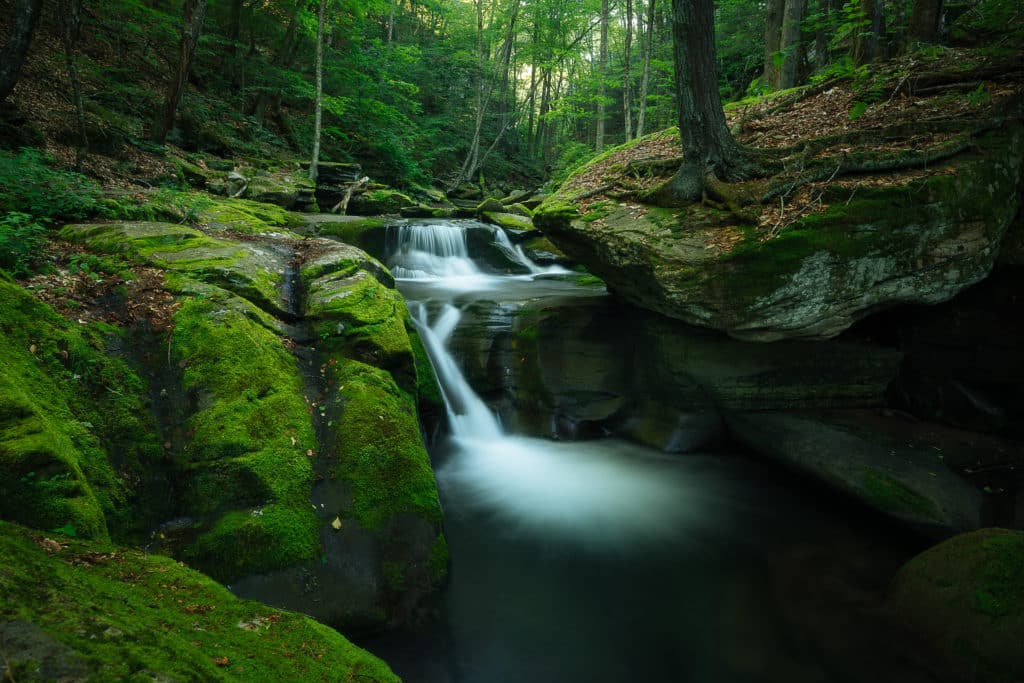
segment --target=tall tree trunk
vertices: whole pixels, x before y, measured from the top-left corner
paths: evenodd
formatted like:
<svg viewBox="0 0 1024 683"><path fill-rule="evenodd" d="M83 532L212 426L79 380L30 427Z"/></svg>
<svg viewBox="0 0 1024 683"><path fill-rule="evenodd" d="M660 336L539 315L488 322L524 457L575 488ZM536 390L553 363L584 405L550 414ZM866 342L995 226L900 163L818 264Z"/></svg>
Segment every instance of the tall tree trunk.
<svg viewBox="0 0 1024 683"><path fill-rule="evenodd" d="M636 137L642 137L645 129L651 55L653 45L655 9L655 0L648 0L646 34L643 52L643 69L639 97L639 109Z"/></svg>
<svg viewBox="0 0 1024 683"><path fill-rule="evenodd" d="M873 61L878 55L879 34L882 23L882 17L883 3L879 0L860 0L859 5L861 16L866 25L857 35L854 42L853 57L854 62L859 65L867 64Z"/></svg>
<svg viewBox="0 0 1024 683"><path fill-rule="evenodd" d="M605 127L605 103L606 91L605 80L608 58L608 40L609 6L608 0L602 0L600 20L600 38L598 68L599 87L598 91L595 150L599 153L603 150Z"/></svg>
<svg viewBox="0 0 1024 683"><path fill-rule="evenodd" d="M632 43L633 9L631 0L626 0L625 23L626 21L625 32L623 74L623 103L625 139L628 143L632 138L631 84L630 62Z"/></svg>
<svg viewBox="0 0 1024 683"><path fill-rule="evenodd" d="M387 25L387 43L390 44L394 41L395 24L396 6L398 0L391 0Z"/></svg>
<svg viewBox="0 0 1024 683"><path fill-rule="evenodd" d="M12 92L20 76L21 69L29 49L33 33L41 12L42 0L22 0L15 9L11 31L7 41L0 52L0 102L6 99Z"/></svg>
<svg viewBox="0 0 1024 683"><path fill-rule="evenodd" d="M781 48L784 58L779 73L778 88L783 89L793 88L797 83L797 77L800 60L800 53L799 46L801 38L800 26L803 16L806 0L785 0L781 34Z"/></svg>
<svg viewBox="0 0 1024 683"><path fill-rule="evenodd" d="M59 0L58 6L61 15L62 27L62 40L67 71L71 88L71 94L76 113L78 139L76 144L75 163L76 170L81 172L88 149L88 140L81 83L75 58L75 53L81 32L81 12L82 0Z"/></svg>
<svg viewBox="0 0 1024 683"><path fill-rule="evenodd" d="M779 88L780 75L781 71L777 62L777 58L782 46L782 29L786 0L767 0L766 7L765 50L763 80L765 85L773 89Z"/></svg>
<svg viewBox="0 0 1024 683"><path fill-rule="evenodd" d="M164 144L167 135L173 127L176 112L186 85L191 64L205 18L207 0L185 0L183 28L179 45L179 59L176 71L170 82L163 109L154 126L151 137L155 143Z"/></svg>
<svg viewBox="0 0 1024 683"><path fill-rule="evenodd" d="M938 41L941 16L943 8L943 0L914 0L908 33L911 42L919 42L932 43Z"/></svg>
<svg viewBox="0 0 1024 683"><path fill-rule="evenodd" d="M326 0L319 0L315 65L315 86L316 90L315 99L314 131L312 153L309 171L309 178L312 182L316 182L318 175L318 165L320 153L322 122L323 86L323 51L325 19Z"/></svg>
<svg viewBox="0 0 1024 683"><path fill-rule="evenodd" d="M718 90L718 73L714 39L714 12L712 0L672 0L672 31L679 128L685 158L680 169L656 195L656 199L672 203L701 200L709 177L725 180L741 179L747 171L747 154L735 141L727 127Z"/></svg>
<svg viewBox="0 0 1024 683"><path fill-rule="evenodd" d="M831 0L817 0L817 11L818 15L816 24L814 49L815 53L814 65L816 69L820 69L830 62L828 45L829 41L828 29L831 24Z"/></svg>

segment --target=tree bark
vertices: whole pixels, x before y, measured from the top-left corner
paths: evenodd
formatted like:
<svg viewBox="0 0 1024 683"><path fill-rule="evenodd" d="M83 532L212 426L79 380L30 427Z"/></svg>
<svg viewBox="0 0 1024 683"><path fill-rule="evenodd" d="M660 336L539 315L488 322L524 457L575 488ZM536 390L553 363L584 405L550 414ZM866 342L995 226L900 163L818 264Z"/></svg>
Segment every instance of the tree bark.
<svg viewBox="0 0 1024 683"><path fill-rule="evenodd" d="M605 129L605 101L606 93L605 80L608 58L608 40L609 6L608 0L602 0L600 20L600 38L598 68L598 76L599 82L597 108L595 151L599 153L603 150Z"/></svg>
<svg viewBox="0 0 1024 683"><path fill-rule="evenodd" d="M633 19L632 0L626 0L625 23L625 34L623 64L623 104L625 139L628 143L632 138L631 84L630 63L632 44L632 31Z"/></svg>
<svg viewBox="0 0 1024 683"><path fill-rule="evenodd" d="M908 34L911 41L918 42L932 43L938 41L941 16L943 8L943 0L914 0Z"/></svg>
<svg viewBox="0 0 1024 683"><path fill-rule="evenodd" d="M643 51L643 69L639 97L639 109L636 136L642 137L645 129L651 55L653 44L655 10L655 0L648 0L645 44Z"/></svg>
<svg viewBox="0 0 1024 683"><path fill-rule="evenodd" d="M880 0L860 0L859 5L862 19L867 24L857 35L854 42L853 59L856 64L861 65L871 63L878 55L879 34L882 26L883 4Z"/></svg>
<svg viewBox="0 0 1024 683"><path fill-rule="evenodd" d="M78 140L76 145L75 162L76 171L81 172L88 149L88 138L86 128L86 120L80 79L75 58L75 52L81 32L81 14L82 0L60 0L58 6L61 14L62 26L62 41L64 49L65 61L71 88L71 96L75 107L78 132Z"/></svg>
<svg viewBox="0 0 1024 683"><path fill-rule="evenodd" d="M797 85L798 66L800 61L799 46L801 38L800 24L803 18L805 4L805 0L785 0L781 33L781 48L784 58L779 71L778 89L785 89L791 88Z"/></svg>
<svg viewBox="0 0 1024 683"><path fill-rule="evenodd" d="M318 165L320 152L322 125L323 86L323 49L325 26L325 20L326 0L319 0L315 65L315 86L316 90L315 99L314 133L311 160L309 171L309 180L315 183L318 176Z"/></svg>
<svg viewBox="0 0 1024 683"><path fill-rule="evenodd" d="M12 92L20 76L20 72L28 52L35 27L41 14L42 0L22 0L15 9L13 24L8 39L0 53L0 102L6 99Z"/></svg>
<svg viewBox="0 0 1024 683"><path fill-rule="evenodd" d="M727 127L718 90L718 72L714 38L714 10L712 0L672 0L672 31L679 127L685 158L679 170L665 186L655 193L655 199L672 203L701 200L708 180L741 180L751 171L747 153L736 143Z"/></svg>
<svg viewBox="0 0 1024 683"><path fill-rule="evenodd" d="M183 28L179 45L179 59L176 71L170 82L163 109L154 126L151 137L155 143L164 144L167 135L173 127L176 112L186 85L191 64L205 18L207 0L185 0Z"/></svg>
<svg viewBox="0 0 1024 683"><path fill-rule="evenodd" d="M786 4L785 0L767 0L766 7L765 53L763 78L764 84L773 89L779 88L780 68L776 64L776 58L781 49L782 41L782 31L784 12Z"/></svg>

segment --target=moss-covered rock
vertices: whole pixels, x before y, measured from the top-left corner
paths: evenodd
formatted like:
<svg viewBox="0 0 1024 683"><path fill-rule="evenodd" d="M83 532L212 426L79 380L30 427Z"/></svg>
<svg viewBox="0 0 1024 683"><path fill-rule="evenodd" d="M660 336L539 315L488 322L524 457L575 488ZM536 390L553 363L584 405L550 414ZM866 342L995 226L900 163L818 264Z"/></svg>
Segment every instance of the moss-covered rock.
<svg viewBox="0 0 1024 683"><path fill-rule="evenodd" d="M297 164L273 172L258 171L251 174L244 196L256 202L271 204L290 211L308 212L316 210L315 185L308 177L308 171L301 168Z"/></svg>
<svg viewBox="0 0 1024 683"><path fill-rule="evenodd" d="M319 549L318 525L309 505L313 471L308 453L317 449L297 363L277 336L235 308L222 307L217 301L188 299L177 313L170 345L172 359L183 369L182 387L196 409L186 423L187 438L179 451L181 466L188 474L185 508L205 524L196 539L184 548L185 558L214 577L226 581L283 567L315 558Z"/></svg>
<svg viewBox="0 0 1024 683"><path fill-rule="evenodd" d="M240 233L250 233L255 234L273 232L281 233L305 224L303 218L292 211L264 200L256 201L237 198L218 198L210 201L197 215L197 221L217 230L229 230Z"/></svg>
<svg viewBox="0 0 1024 683"><path fill-rule="evenodd" d="M925 638L934 651L933 667L944 675L954 675L956 680L987 681L993 683L1016 683L1024 673L1024 649L1020 646L1024 632L1024 532L999 529L984 529L952 538L915 557L901 569L891 585L891 600L900 617Z"/></svg>
<svg viewBox="0 0 1024 683"><path fill-rule="evenodd" d="M251 301L264 310L286 314L287 303L282 299L281 290L287 254L266 243L245 242L211 237L193 228L160 222L119 222L112 223L67 225L60 233L63 239L83 243L94 251L127 254L143 259L156 266L225 288Z"/></svg>
<svg viewBox="0 0 1024 683"><path fill-rule="evenodd" d="M482 214L486 221L507 230L524 231L534 230L533 221L528 216L507 212L497 212L487 211Z"/></svg>
<svg viewBox="0 0 1024 683"><path fill-rule="evenodd" d="M354 215L369 216L391 214L398 214L403 208L415 206L416 202L407 195L390 188L375 189L353 196L348 206L348 213Z"/></svg>
<svg viewBox="0 0 1024 683"><path fill-rule="evenodd" d="M589 204L583 216L571 190L561 190L538 207L533 222L571 257L607 282L611 291L636 304L697 325L715 328L744 339L769 340L791 337L823 338L834 336L868 313L901 303L939 303L988 275L999 250L1000 241L1020 207L1024 127L1016 122L977 138L977 148L946 162L945 170L903 183L880 182L859 186L855 196L846 188L828 188L821 199L831 208L799 218L771 239L732 213L699 204L673 210L623 203Z"/></svg>
<svg viewBox="0 0 1024 683"><path fill-rule="evenodd" d="M279 611L261 604L237 599L219 584L169 558L103 544L74 541L60 543L11 524L0 521L0 555L5 559L0 576L0 636L4 643L4 661L9 680L184 681L257 681L274 680L317 681L351 678L382 682L399 681L385 664L329 628L299 614Z"/></svg>
<svg viewBox="0 0 1024 683"><path fill-rule="evenodd" d="M58 529L72 536L107 538L110 531L125 538L161 508L155 503L149 513L135 514L129 505L136 490L130 483L149 476L162 454L153 420L146 414L144 385L134 371L122 361L107 356L105 334L116 335L116 330L70 323L16 285L0 279L0 516L42 529Z"/></svg>

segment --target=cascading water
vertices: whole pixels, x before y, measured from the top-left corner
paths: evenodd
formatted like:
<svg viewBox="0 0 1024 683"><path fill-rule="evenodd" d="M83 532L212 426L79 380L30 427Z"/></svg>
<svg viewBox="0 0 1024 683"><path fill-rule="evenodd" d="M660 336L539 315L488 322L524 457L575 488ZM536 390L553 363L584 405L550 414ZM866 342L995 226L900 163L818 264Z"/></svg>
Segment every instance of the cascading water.
<svg viewBox="0 0 1024 683"><path fill-rule="evenodd" d="M817 683L824 680L925 682L891 653L884 629L849 612L851 581L861 580L869 563L882 574L898 566L877 527L855 528L821 501L811 500L791 479L738 456L689 455L671 458L620 441L556 442L508 434L467 381L451 351L465 328L476 334L510 333L518 305L544 295L560 301L588 295L572 282L534 264L500 232L492 233L499 249L520 266L518 276L490 273L470 259L465 232L484 227L476 222L438 222L400 227L390 234L390 262L438 377L449 418L450 436L437 450L437 475L451 557L451 573L443 604L443 627L363 643L389 661L406 683L620 683L631 680L652 683ZM835 590L842 589L823 604L808 596ZM852 570L836 557L856 557Z"/></svg>

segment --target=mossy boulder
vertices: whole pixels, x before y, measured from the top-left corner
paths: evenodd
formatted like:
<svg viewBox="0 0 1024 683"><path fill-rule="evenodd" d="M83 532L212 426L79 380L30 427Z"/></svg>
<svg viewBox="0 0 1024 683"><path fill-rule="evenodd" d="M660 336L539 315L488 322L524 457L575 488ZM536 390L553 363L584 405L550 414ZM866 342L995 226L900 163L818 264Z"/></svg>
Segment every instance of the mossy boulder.
<svg viewBox="0 0 1024 683"><path fill-rule="evenodd" d="M630 302L694 324L718 329L738 338L763 341L797 337L824 338L834 336L865 315L897 304L941 302L989 275L1004 234L1020 209L1024 125L1012 123L976 138L976 147L949 160L940 171L901 183L881 178L853 194L846 188L827 186L821 199L829 209L800 218L771 238L732 213L701 205L667 209L613 201L587 204L574 200L573 190L561 190L538 207L533 222L565 252L607 282L610 290Z"/></svg>
<svg viewBox="0 0 1024 683"><path fill-rule="evenodd" d="M487 211L482 214L486 221L507 230L522 231L529 231L534 229L533 222L528 216L505 212L497 212Z"/></svg>
<svg viewBox="0 0 1024 683"><path fill-rule="evenodd" d="M307 617L234 597L226 588L171 559L101 543L54 538L0 521L0 555L5 559L0 576L0 639L4 644L4 662L9 680L184 681L246 681L269 680L316 681L352 678L383 683L399 681L386 665L333 630Z"/></svg>
<svg viewBox="0 0 1024 683"><path fill-rule="evenodd" d="M281 293L287 253L269 243L259 243L210 237L194 228L160 222L119 222L111 223L67 225L60 234L63 239L83 243L92 250L104 253L122 253L144 260L158 267L225 288L251 301L264 310L279 314L286 313L287 304Z"/></svg>
<svg viewBox="0 0 1024 683"><path fill-rule="evenodd" d="M1024 649L1020 646L1024 631L1024 531L991 528L954 537L922 553L907 563L893 580L890 591L892 604L900 617L927 641L933 652L934 669L953 680L987 681L993 683L1015 683L1024 677Z"/></svg>
<svg viewBox="0 0 1024 683"><path fill-rule="evenodd" d="M229 230L239 233L282 233L305 224L301 216L272 203L236 198L213 198L198 213L196 220L215 230Z"/></svg>
<svg viewBox="0 0 1024 683"><path fill-rule="evenodd" d="M109 356L108 341L122 342L115 328L69 322L14 284L0 279L0 516L23 524L88 538L107 538L109 534L131 536L154 515L160 515L160 504L138 515L130 508L134 498L160 467L163 455L154 420L148 415L145 384L125 362Z"/></svg>
<svg viewBox="0 0 1024 683"><path fill-rule="evenodd" d="M306 212L316 210L315 185L308 177L308 171L302 169L297 165L273 171L257 171L251 174L243 197L259 202L278 206L289 211Z"/></svg>
<svg viewBox="0 0 1024 683"><path fill-rule="evenodd" d="M391 188L383 188L370 190L353 196L348 206L348 213L354 215L369 216L391 214L399 214L403 208L416 206L416 202L407 195Z"/></svg>

